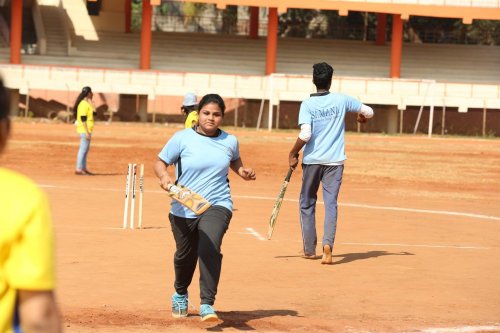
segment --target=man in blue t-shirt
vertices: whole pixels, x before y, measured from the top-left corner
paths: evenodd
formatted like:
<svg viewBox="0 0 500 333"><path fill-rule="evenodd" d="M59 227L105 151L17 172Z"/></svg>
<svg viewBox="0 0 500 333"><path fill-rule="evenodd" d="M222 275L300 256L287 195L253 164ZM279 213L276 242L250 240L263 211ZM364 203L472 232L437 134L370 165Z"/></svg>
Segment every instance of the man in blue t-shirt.
<svg viewBox="0 0 500 333"><path fill-rule="evenodd" d="M332 251L337 225L337 199L342 179L345 159L346 161L344 138L345 127L344 123L346 112L357 112L357 122L364 123L373 116L373 110L352 97L342 94L329 92L332 83L333 69L329 64L323 62L313 65L313 82L318 90L301 104L299 115L300 134L289 154L289 166L294 169L298 163L299 152L304 147L302 166L303 170L303 177L300 198L300 220L303 242L303 257L309 259L316 258L317 237L315 219L315 211L318 188L322 182L325 208L324 234L322 241L323 253L322 264L332 264Z"/></svg>

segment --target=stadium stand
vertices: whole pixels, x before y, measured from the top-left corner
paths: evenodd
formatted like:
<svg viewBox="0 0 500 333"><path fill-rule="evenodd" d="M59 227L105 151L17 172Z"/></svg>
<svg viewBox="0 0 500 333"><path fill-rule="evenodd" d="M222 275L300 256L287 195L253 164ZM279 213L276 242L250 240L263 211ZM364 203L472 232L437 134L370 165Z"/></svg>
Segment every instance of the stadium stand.
<svg viewBox="0 0 500 333"><path fill-rule="evenodd" d="M334 65L336 89L363 99L367 103L396 106L404 110L408 105L419 106L432 104L466 110L470 108L487 108L500 109L500 46L404 43L400 79L389 79L390 55L390 42L382 46L370 42L343 40L292 38L278 38L277 73L269 77L264 75L266 60L266 38L252 39L245 36L192 33L152 32L151 71L139 71L140 34L95 30L93 38L88 38L60 6L40 6L33 11L37 34L46 39L46 50L37 54L22 54L22 65L9 66L9 48L4 44L0 49L0 70L7 79L9 86L20 89L50 89L73 90L90 82L97 91L124 94L139 94L151 96L180 96L193 89L201 93L211 91L224 91L226 97L253 99L269 99L275 105L282 101L301 101L312 88L310 75L312 63L326 61ZM38 15L42 23L37 25Z"/></svg>
<svg viewBox="0 0 500 333"><path fill-rule="evenodd" d="M159 70L190 72L208 72L222 74L242 74L261 75L265 65L265 39L251 40L243 36L212 35L189 33L159 33L153 33L152 69ZM403 47L402 79L432 79L445 82L484 83L498 84L500 80L500 47L492 46L437 44L408 44ZM388 77L390 56L389 46L378 46L371 42L290 38L280 38L278 45L277 72L289 74L310 74L310 64L316 61L327 61L334 65L336 75L362 77ZM65 46L63 38L56 33L48 32L49 45L47 55L23 55L23 64L46 64L100 68L104 66L111 68L138 68L140 36L136 33L131 34L107 32L99 32L99 39L95 41L84 40L80 37L73 37L73 55L67 56L63 55ZM7 62L9 52L7 48L2 48L0 59ZM209 71L206 63L210 64Z"/></svg>

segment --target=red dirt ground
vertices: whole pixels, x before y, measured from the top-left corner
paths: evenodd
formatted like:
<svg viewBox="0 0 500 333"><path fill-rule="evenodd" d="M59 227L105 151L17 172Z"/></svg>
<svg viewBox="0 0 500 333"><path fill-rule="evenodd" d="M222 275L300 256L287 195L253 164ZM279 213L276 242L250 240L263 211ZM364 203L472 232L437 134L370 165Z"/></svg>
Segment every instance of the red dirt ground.
<svg viewBox="0 0 500 333"><path fill-rule="evenodd" d="M195 309L187 319L173 319L168 311L173 290L173 241L168 222L169 199L158 186L151 167L158 152L177 127L123 123L97 123L89 157L89 169L100 175L85 177L73 175L78 140L73 125L29 122L16 120L7 151L0 161L0 165L17 170L33 178L50 196L55 224L58 286L57 293L66 332L238 332L422 332L430 328L459 328L472 325L474 331L500 331L500 141L469 138L437 138L348 134L346 149L348 156L340 197L339 222L334 252L334 265L321 265L319 260L306 260L299 257L301 242L297 202L301 177L299 169L293 175L272 241L259 240L267 234L268 219L287 169L287 156L297 132L271 132L228 128L239 138L243 163L256 169L258 180L247 183L231 173L230 178L236 209L223 245L223 269L216 306L222 321L210 324L201 323ZM145 163L144 230L122 230L126 169L129 162ZM198 276L189 290L193 306L199 307ZM319 238L322 231L323 205L317 208Z"/></svg>

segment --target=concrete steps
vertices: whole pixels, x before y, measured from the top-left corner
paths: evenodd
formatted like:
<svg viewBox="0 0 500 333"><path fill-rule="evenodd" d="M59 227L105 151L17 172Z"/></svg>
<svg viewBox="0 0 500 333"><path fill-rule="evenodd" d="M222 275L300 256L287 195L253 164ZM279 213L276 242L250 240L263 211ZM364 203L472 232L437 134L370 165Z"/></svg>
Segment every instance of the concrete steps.
<svg viewBox="0 0 500 333"><path fill-rule="evenodd" d="M40 11L47 39L47 55L60 56L67 55L67 48L68 50L67 42L64 30L61 28L64 26L59 12L59 8L52 6L40 6Z"/></svg>
<svg viewBox="0 0 500 333"><path fill-rule="evenodd" d="M243 36L227 36L191 33L164 33L154 32L151 59L152 69L179 72L264 75L266 61L266 38L253 40ZM323 61L331 63L337 76L373 77L388 78L390 69L390 45L378 46L371 42L336 40L288 38L279 38L278 43L277 62L276 67L278 73L310 75L313 63ZM433 79L444 82L487 83L500 84L500 46L433 44L404 44L401 74L404 79ZM26 62L32 64L46 64L104 68L138 68L140 53L140 35L136 33L99 32L97 41L92 41L74 37L73 46L76 50L76 55L67 57L62 51L65 46L63 38L49 26L47 35L53 44L49 44L50 53L46 56L23 56ZM8 60L8 53L0 51L0 59Z"/></svg>

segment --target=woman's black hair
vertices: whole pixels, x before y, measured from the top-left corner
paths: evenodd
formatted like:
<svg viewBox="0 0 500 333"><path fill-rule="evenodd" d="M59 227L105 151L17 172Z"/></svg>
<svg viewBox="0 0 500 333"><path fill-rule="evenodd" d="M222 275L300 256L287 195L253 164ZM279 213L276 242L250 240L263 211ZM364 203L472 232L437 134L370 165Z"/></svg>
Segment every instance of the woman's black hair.
<svg viewBox="0 0 500 333"><path fill-rule="evenodd" d="M226 108L224 101L220 95L216 94L206 94L208 95L203 96L201 100L199 101L198 106L198 110L200 110L206 105L212 103L214 103L218 105L222 113L223 116Z"/></svg>
<svg viewBox="0 0 500 333"><path fill-rule="evenodd" d="M9 118L10 108L10 99L6 88L4 86L3 81L0 77L0 120L4 120Z"/></svg>
<svg viewBox="0 0 500 333"><path fill-rule="evenodd" d="M82 90L76 100L73 107L73 113L76 119L77 114L77 111L79 103L92 92L91 88L87 86L86 86L82 88Z"/></svg>

